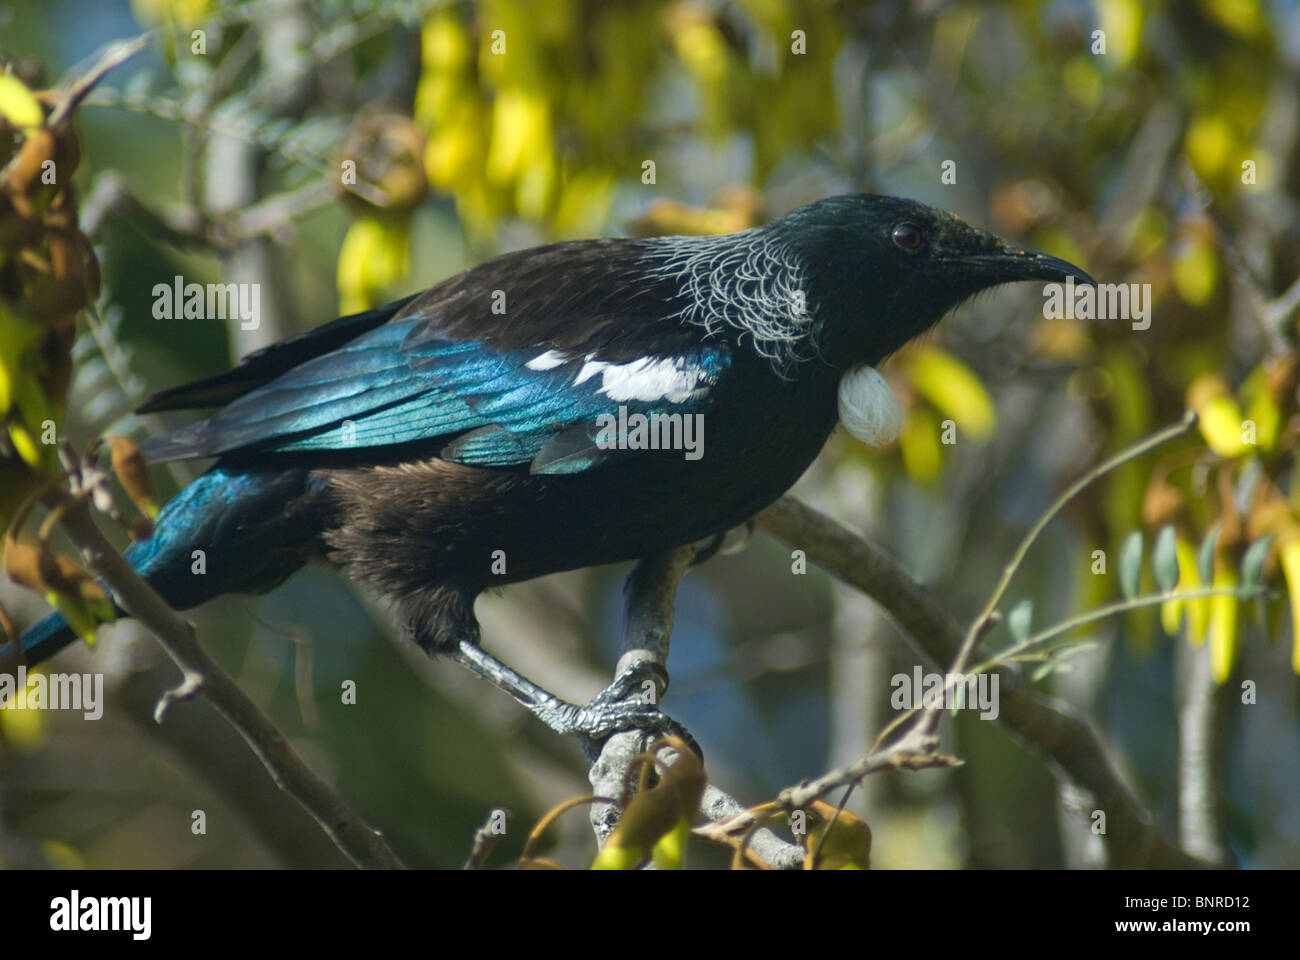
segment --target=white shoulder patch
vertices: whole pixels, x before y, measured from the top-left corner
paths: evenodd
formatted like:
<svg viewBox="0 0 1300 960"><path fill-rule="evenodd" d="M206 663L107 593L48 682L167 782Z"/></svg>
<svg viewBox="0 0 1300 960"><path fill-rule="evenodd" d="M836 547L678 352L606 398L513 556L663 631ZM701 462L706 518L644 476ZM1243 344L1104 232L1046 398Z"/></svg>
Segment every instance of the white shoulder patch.
<svg viewBox="0 0 1300 960"><path fill-rule="evenodd" d="M681 403L694 398L700 390L705 374L700 367L680 359L671 357L659 358L645 357L623 364L615 364L594 359L594 354L589 356L573 383L578 385L599 374L602 381L598 391L616 402L637 401L649 402L662 401Z"/></svg>
<svg viewBox="0 0 1300 960"><path fill-rule="evenodd" d="M525 365L528 369L539 371L549 370L559 366L568 361L570 357L560 351L550 349L528 361Z"/></svg>
<svg viewBox="0 0 1300 960"><path fill-rule="evenodd" d="M840 420L851 434L869 445L879 447L895 440L901 431L902 412L892 391L885 379L873 366L861 366L846 373L840 380L838 391L838 404Z"/></svg>

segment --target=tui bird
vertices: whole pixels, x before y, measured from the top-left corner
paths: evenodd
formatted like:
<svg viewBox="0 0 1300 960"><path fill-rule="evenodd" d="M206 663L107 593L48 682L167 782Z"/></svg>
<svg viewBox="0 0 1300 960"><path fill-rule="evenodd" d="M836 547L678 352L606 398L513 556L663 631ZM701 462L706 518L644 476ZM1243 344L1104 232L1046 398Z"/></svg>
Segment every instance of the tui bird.
<svg viewBox="0 0 1300 960"><path fill-rule="evenodd" d="M430 654L448 654L509 692L557 730L597 738L616 729L662 722L652 708L616 702L629 685L617 682L584 709L556 699L481 650L473 604L483 589L566 570L641 558L726 532L780 497L810 465L839 419L868 441L896 434L897 405L873 367L974 293L1010 281L1093 281L1066 261L1019 249L942 211L892 196L852 195L823 199L755 229L725 236L598 239L558 243L496 257L406 299L342 319L251 354L230 372L156 394L139 411L219 407L210 417L148 441L142 449L152 462L216 457L215 465L165 505L150 539L132 544L125 556L144 579L178 610L230 592L265 592L311 560L328 562L395 601L412 637ZM609 424L636 418L684 416L703 426L696 455L613 440ZM72 630L54 613L19 638L25 660L41 661L73 640ZM206 573L192 573L194 550L206 553Z"/></svg>

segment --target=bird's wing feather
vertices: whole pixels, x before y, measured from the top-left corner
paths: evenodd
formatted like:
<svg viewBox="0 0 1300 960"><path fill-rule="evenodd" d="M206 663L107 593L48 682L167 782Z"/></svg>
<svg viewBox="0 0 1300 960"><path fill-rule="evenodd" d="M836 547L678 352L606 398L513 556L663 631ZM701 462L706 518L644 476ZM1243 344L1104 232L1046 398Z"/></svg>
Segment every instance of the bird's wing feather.
<svg viewBox="0 0 1300 960"><path fill-rule="evenodd" d="M260 455L346 452L411 444L427 445L431 454L470 465L505 466L532 462L536 472L577 472L626 452L597 442L603 422L630 414L701 413L711 405L714 387L731 362L730 349L723 343L707 343L620 363L603 360L598 353L567 354L540 346L503 352L487 341L456 342L411 336L416 320L387 324L326 355L310 360L234 401L208 419L146 442L145 453L154 460L215 456L254 450Z"/></svg>
<svg viewBox="0 0 1300 960"><path fill-rule="evenodd" d="M295 337L271 345L248 354L232 369L210 377L157 392L141 403L135 412L142 413L221 406L267 383L301 363L336 349L366 332L392 319L415 297L409 297L365 312L342 317Z"/></svg>
<svg viewBox="0 0 1300 960"><path fill-rule="evenodd" d="M419 453L476 465L506 466L530 463L536 471L576 472L621 454L595 442L601 418L618 414L697 413L711 405L714 387L732 361L732 350L723 340L701 340L699 330L676 318L681 306L679 285L644 269L645 245L638 241L598 240L509 254L456 275L421 295L383 309L389 318L380 325L351 320L358 334L336 344L340 332L307 336L249 359L258 382L207 419L146 442L145 454L155 461L239 454L336 454L419 444Z"/></svg>
<svg viewBox="0 0 1300 960"><path fill-rule="evenodd" d="M153 460L224 455L248 449L262 454L353 451L420 443L444 459L487 467L532 463L536 472L577 472L626 452L596 443L603 425L623 414L701 413L710 406L715 384L730 363L730 350L722 343L699 345L669 355L649 356L621 364L605 361L597 354L572 355L539 347L501 352L485 341L455 342L420 339L414 348L403 347L414 325L408 321L384 326L327 355L312 360L236 400L210 418L148 442L144 451Z"/></svg>

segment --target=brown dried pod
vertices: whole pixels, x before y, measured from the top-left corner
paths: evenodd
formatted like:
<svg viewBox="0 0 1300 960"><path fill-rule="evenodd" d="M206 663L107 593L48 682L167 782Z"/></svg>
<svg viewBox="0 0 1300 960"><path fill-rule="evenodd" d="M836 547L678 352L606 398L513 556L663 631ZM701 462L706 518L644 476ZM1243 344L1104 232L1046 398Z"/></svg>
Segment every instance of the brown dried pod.
<svg viewBox="0 0 1300 960"><path fill-rule="evenodd" d="M19 634L16 626L12 618L3 604L0 604L0 639L12 644L17 642Z"/></svg>
<svg viewBox="0 0 1300 960"><path fill-rule="evenodd" d="M26 194L31 192L32 188L40 183L40 177L46 162L54 160L56 153L56 142L54 134L46 128L39 128L30 132L14 159L5 167L0 179L0 187L11 194Z"/></svg>
<svg viewBox="0 0 1300 960"><path fill-rule="evenodd" d="M11 533L4 538L4 565L6 573L11 581L45 594L50 589L43 576L41 558L42 551L35 545L20 542Z"/></svg>
<svg viewBox="0 0 1300 960"><path fill-rule="evenodd" d="M1183 493L1164 479L1156 479L1149 484L1145 492L1142 505L1142 518L1146 526L1154 529L1172 521L1185 502Z"/></svg>
<svg viewBox="0 0 1300 960"><path fill-rule="evenodd" d="M118 436L106 436L105 440L110 448L112 467L120 483L139 511L147 517L157 516L158 510L151 478L144 458L137 445L126 437Z"/></svg>
<svg viewBox="0 0 1300 960"><path fill-rule="evenodd" d="M57 571L58 583L53 585L57 592L76 597L85 603L108 603L108 595L86 570L70 558L59 553L53 557Z"/></svg>
<svg viewBox="0 0 1300 960"><path fill-rule="evenodd" d="M346 138L338 156L338 162L355 161L357 179L383 190L387 200L379 206L369 203L340 182L335 186L345 203L362 213L370 213L377 209L389 211L406 211L418 205L427 194L428 183L423 161L426 139L422 130L409 118L398 113L378 112L374 107L364 111Z"/></svg>
<svg viewBox="0 0 1300 960"><path fill-rule="evenodd" d="M41 234L40 226L37 221L21 216L14 212L11 205L0 199L5 211L0 217L0 251L11 253L36 242Z"/></svg>

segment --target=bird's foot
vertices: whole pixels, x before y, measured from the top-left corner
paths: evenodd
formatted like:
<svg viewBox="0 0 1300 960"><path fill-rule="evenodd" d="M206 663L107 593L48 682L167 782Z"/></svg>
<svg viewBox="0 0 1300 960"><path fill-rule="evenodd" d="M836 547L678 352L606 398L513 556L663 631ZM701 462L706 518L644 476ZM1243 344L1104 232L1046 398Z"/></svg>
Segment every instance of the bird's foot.
<svg viewBox="0 0 1300 960"><path fill-rule="evenodd" d="M577 735L589 757L598 754L601 743L614 733L633 730L641 730L651 734L680 737L698 756L703 752L687 729L657 708L658 693L666 686L667 676L661 665L653 661L637 660L583 707L559 700L534 712L556 732Z"/></svg>
<svg viewBox="0 0 1300 960"><path fill-rule="evenodd" d="M701 758L702 751L690 733L679 723L657 709L658 694L667 686L667 674L658 663L646 660L635 661L586 705L580 706L563 700L537 686L482 650L477 644L467 640L461 642L453 656L461 663L508 693L557 733L577 735L588 757L595 756L604 740L614 733L631 730L642 730L652 734L678 736Z"/></svg>

